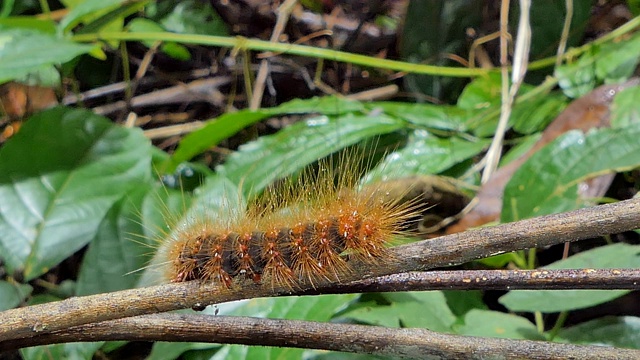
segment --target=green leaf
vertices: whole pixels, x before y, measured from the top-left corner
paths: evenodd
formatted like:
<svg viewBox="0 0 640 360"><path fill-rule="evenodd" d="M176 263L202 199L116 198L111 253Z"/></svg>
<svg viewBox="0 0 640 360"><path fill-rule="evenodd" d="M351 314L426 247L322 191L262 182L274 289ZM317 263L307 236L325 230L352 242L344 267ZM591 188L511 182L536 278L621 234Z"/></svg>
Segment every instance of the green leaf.
<svg viewBox="0 0 640 360"><path fill-rule="evenodd" d="M501 80L501 75L498 73L491 73L486 76L481 76L473 80L465 87L457 101L457 106L463 109L477 111L500 105L501 99L501 91L502 87Z"/></svg>
<svg viewBox="0 0 640 360"><path fill-rule="evenodd" d="M599 53L597 48L592 48L586 52L575 62L562 65L556 68L555 75L558 79L558 85L562 88L565 95L571 98L578 98L585 95L595 88L596 82L595 62Z"/></svg>
<svg viewBox="0 0 640 360"><path fill-rule="evenodd" d="M121 7L122 4L129 0L88 0L80 2L77 6L74 6L62 20L59 25L59 30L60 28L64 34L88 18L95 18L96 14L100 13L104 13Z"/></svg>
<svg viewBox="0 0 640 360"><path fill-rule="evenodd" d="M149 360L157 360L180 359L190 359L187 357L179 357L185 352L193 350L207 350L214 349L222 346L217 344L203 343L192 343L184 342L180 343L166 342L154 342L151 353L144 359ZM209 357L206 357L207 360Z"/></svg>
<svg viewBox="0 0 640 360"><path fill-rule="evenodd" d="M133 1L105 12L105 10L99 11L89 18L100 15L85 24L81 29L76 32L76 34L85 34L101 32L121 31L123 27L125 18L143 9L145 5L151 1L149 0L144 0L140 1Z"/></svg>
<svg viewBox="0 0 640 360"><path fill-rule="evenodd" d="M0 18L0 29L6 30L7 29L21 29L35 31L39 32L53 35L56 31L55 23L51 20L47 19L39 19L32 16L12 16L14 17Z"/></svg>
<svg viewBox="0 0 640 360"><path fill-rule="evenodd" d="M105 216L83 259L77 282L77 296L116 291L135 287L142 273L135 271L142 269L151 258L151 252L157 249L166 231L164 227L168 218L177 218L176 214L185 209L185 201L181 191L165 189L158 191L154 189L141 188L115 203Z"/></svg>
<svg viewBox="0 0 640 360"><path fill-rule="evenodd" d="M391 116L408 122L420 127L446 131L465 131L467 128L467 122L473 112L458 107L450 106L426 104L416 104L397 102L376 102L367 104L373 111L378 108L383 110L387 114Z"/></svg>
<svg viewBox="0 0 640 360"><path fill-rule="evenodd" d="M366 181L383 180L408 177L416 175L438 174L467 159L476 155L489 146L490 140L479 140L472 142L458 137L440 138L424 130L416 130L409 138L407 145L403 148L391 154L373 170L367 176Z"/></svg>
<svg viewBox="0 0 640 360"><path fill-rule="evenodd" d="M128 23L127 27L130 32L158 32L167 31L162 26L151 20L143 18L136 18ZM186 60L190 59L190 52L185 46L172 42L164 42L160 47L161 50L168 55L179 60ZM153 46L153 41L143 41L142 43L149 47Z"/></svg>
<svg viewBox="0 0 640 360"><path fill-rule="evenodd" d="M273 108L261 109L268 112L272 115L283 114L320 114L328 116L336 116L354 112L361 112L366 111L368 107L365 107L361 102L337 96L325 96L321 97L315 97L307 99L295 99ZM370 103L370 107L377 107L378 103Z"/></svg>
<svg viewBox="0 0 640 360"><path fill-rule="evenodd" d="M284 114L303 114L320 113L326 115L342 115L351 112L364 110L364 106L359 102L331 96L300 100L296 99L274 108L267 108L254 111L244 110L233 113L227 113L217 118L208 121L204 127L184 137L177 148L168 165L168 170L172 170L180 163L186 161L208 149L215 146L221 141L235 134L246 127L269 117Z"/></svg>
<svg viewBox="0 0 640 360"><path fill-rule="evenodd" d="M203 2L195 0L178 1L177 4L167 16L159 21L168 31L187 34L195 34L219 36L228 36L227 26L217 13L208 2Z"/></svg>
<svg viewBox="0 0 640 360"><path fill-rule="evenodd" d="M11 29L9 30L3 30L0 34L0 83L20 78L30 73L41 70L43 66L48 66L67 62L79 55L87 53L97 46L79 44L50 35L33 31L18 29Z"/></svg>
<svg viewBox="0 0 640 360"><path fill-rule="evenodd" d="M558 115L567 105L566 97L560 94L554 93L541 95L529 101L519 103L514 106L511 117L511 121L513 125L513 129L520 134L530 134L541 131L553 120L558 116Z"/></svg>
<svg viewBox="0 0 640 360"><path fill-rule="evenodd" d="M628 127L613 129L608 128L595 130L586 135L579 131L571 131L563 135L534 154L514 175L506 186L503 199L502 222L510 222L526 218L576 209L582 207L586 200L579 198L577 186L580 182L588 178L616 171L622 171L640 166L640 159L637 155L640 151L640 144L637 140L640 136L640 123Z"/></svg>
<svg viewBox="0 0 640 360"><path fill-rule="evenodd" d="M594 306L615 299L630 292L627 290L514 290L499 298L500 303L512 311L530 311L553 312L566 311ZM544 269L595 269L618 268L637 268L640 263L640 245L629 245L620 243L606 246L579 253L565 260L561 260L543 268Z"/></svg>
<svg viewBox="0 0 640 360"><path fill-rule="evenodd" d="M14 284L4 281L0 281L0 311L2 311L13 308L17 306L27 298L31 293L33 289L30 285L26 284Z"/></svg>
<svg viewBox="0 0 640 360"><path fill-rule="evenodd" d="M474 309L479 309L483 310L487 309L487 305L484 303L483 298L484 293L481 291L466 291L446 290L442 291L447 301L447 305L455 316L461 316Z"/></svg>
<svg viewBox="0 0 640 360"><path fill-rule="evenodd" d="M500 162L500 166L503 166L517 159L525 154L541 139L542 135L541 133L537 133L532 135L519 137L517 140L518 142L501 158Z"/></svg>
<svg viewBox="0 0 640 360"><path fill-rule="evenodd" d="M58 359L89 360L93 359L94 353L102 346L103 342L88 342L84 343L70 343L32 347L21 349L20 352L24 360Z"/></svg>
<svg viewBox="0 0 640 360"><path fill-rule="evenodd" d="M597 80L603 80L608 83L614 83L623 81L630 77L633 73L639 60L637 54L640 50L640 35L634 34L631 38L616 42L610 42L598 47L594 46L582 55L579 60L573 63L560 66L556 69L555 74L559 81L559 84L567 96L574 98L580 97L586 94L595 87Z"/></svg>
<svg viewBox="0 0 640 360"><path fill-rule="evenodd" d="M456 333L461 335L470 336L517 339L540 340L545 340L544 336L539 333L534 324L525 318L514 315L496 311L475 309L468 312L464 318L464 325L456 328Z"/></svg>
<svg viewBox="0 0 640 360"><path fill-rule="evenodd" d="M601 55L595 65L595 72L597 77L611 83L620 82L624 81L632 75L638 63L639 59L637 55L640 51L640 35L634 34L632 37L618 42L609 42L603 45L600 52Z"/></svg>
<svg viewBox="0 0 640 360"><path fill-rule="evenodd" d="M382 305L362 306L342 313L340 316L361 322L379 326L394 327L402 326L403 327L426 328L434 331L449 332L456 319L454 315L449 308L444 294L440 291L429 291L425 292L390 293L381 295L389 301L390 305Z"/></svg>
<svg viewBox="0 0 640 360"><path fill-rule="evenodd" d="M640 349L640 317L624 316L622 317L606 317L593 320L565 329L561 330L558 335L557 341L564 341L577 344L586 344L601 345L626 348Z"/></svg>
<svg viewBox="0 0 640 360"><path fill-rule="evenodd" d="M338 118L323 116L314 117L294 124L285 128L274 135L264 136L253 142L244 145L236 152L230 155L224 165L219 167L218 171L226 176L235 183L242 183L245 195L248 191L258 192L276 179L289 175L309 164L348 146L368 138L402 129L405 124L401 121L382 114L376 116L360 115L353 113L349 113Z"/></svg>
<svg viewBox="0 0 640 360"><path fill-rule="evenodd" d="M1 255L9 272L23 271L26 280L30 280L44 273L85 245L94 237L103 218L111 206L130 190L150 180L151 146L139 129L128 129L113 125L109 120L85 110L76 110L59 107L37 114L24 124L20 132L11 138L0 150L0 196L3 200L0 206L0 241Z"/></svg>
<svg viewBox="0 0 640 360"><path fill-rule="evenodd" d="M614 128L622 128L630 125L634 123L640 123L640 109L638 106L638 100L640 97L640 86L634 86L618 93L614 98L611 108L611 126Z"/></svg>
<svg viewBox="0 0 640 360"><path fill-rule="evenodd" d="M210 120L203 128L193 132L183 138L173 155L169 164L167 170L172 171L180 163L189 160L196 155L216 145L221 141L235 134L242 129L267 117L269 115L261 111L256 112L242 111L234 113L227 113L212 121Z"/></svg>

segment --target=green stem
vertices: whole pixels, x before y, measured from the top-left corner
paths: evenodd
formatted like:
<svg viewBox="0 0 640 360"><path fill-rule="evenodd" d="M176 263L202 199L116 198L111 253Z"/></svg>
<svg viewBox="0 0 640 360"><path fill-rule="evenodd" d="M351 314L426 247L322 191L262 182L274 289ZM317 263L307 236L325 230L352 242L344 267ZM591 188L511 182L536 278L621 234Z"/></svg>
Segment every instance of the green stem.
<svg viewBox="0 0 640 360"><path fill-rule="evenodd" d="M534 314L535 321L536 325L536 327L539 333L542 334L544 333L544 322L542 314L540 311L536 311Z"/></svg>
<svg viewBox="0 0 640 360"><path fill-rule="evenodd" d="M378 58L328 49L302 45L279 43L240 37L228 37L186 34L179 34L167 32L138 32L134 33L120 32L111 32L107 33L95 33L74 35L72 39L79 42L112 41L171 41L186 44L194 44L243 49L268 52L283 53L343 62L375 68L419 74L454 77L474 77L486 75L493 70L477 68L447 67L412 63Z"/></svg>
<svg viewBox="0 0 640 360"><path fill-rule="evenodd" d="M535 269L536 261L537 248L532 248L530 250L529 248L528 254L527 261L528 259L527 268L530 270Z"/></svg>
<svg viewBox="0 0 640 360"><path fill-rule="evenodd" d="M562 311L561 313L560 311L558 318L555 323L553 327L550 331L549 334L549 339L547 340L551 341L555 338L560 330L563 326L568 316L568 311Z"/></svg>
<svg viewBox="0 0 640 360"><path fill-rule="evenodd" d="M79 42L114 41L172 41L187 44L193 44L245 49L256 51L283 53L350 63L370 67L410 73L440 76L459 77L474 77L486 75L498 69L488 69L437 66L411 63L385 59L381 59L363 55L310 46L281 43L238 37L228 37L188 34L181 34L166 32L142 32L138 33L118 32L110 32L108 33L91 33L74 35L72 39ZM613 40L636 29L640 26L640 16L633 19L606 35L592 42L579 47L570 49L563 55L562 60L575 57L587 51L593 47ZM554 56L532 62L528 66L529 70L535 70L555 65L558 57Z"/></svg>
<svg viewBox="0 0 640 360"><path fill-rule="evenodd" d="M41 8L41 10L43 14L50 14L51 11L49 6L47 0L41 0L39 1Z"/></svg>

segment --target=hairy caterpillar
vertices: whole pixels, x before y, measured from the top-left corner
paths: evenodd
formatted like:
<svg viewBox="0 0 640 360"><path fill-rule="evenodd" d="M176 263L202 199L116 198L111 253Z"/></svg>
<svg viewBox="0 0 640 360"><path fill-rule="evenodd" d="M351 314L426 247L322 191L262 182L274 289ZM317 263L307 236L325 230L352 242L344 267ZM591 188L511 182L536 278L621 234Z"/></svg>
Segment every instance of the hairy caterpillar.
<svg viewBox="0 0 640 360"><path fill-rule="evenodd" d="M245 282L295 288L302 283L313 285L320 281L340 281L341 275L350 271L349 262L354 259L377 263L389 256L387 249L388 242L395 235L402 234L405 222L416 216L418 211L414 203L390 198L389 192L379 185L358 186L361 164L349 153L334 164L330 161L321 161L315 171L305 171L299 178L281 183L279 187L268 189L262 197L249 205L246 212L224 216L209 214L189 220L163 242L159 250L159 261L162 265L164 280L171 282L198 280L214 282L226 288Z"/></svg>

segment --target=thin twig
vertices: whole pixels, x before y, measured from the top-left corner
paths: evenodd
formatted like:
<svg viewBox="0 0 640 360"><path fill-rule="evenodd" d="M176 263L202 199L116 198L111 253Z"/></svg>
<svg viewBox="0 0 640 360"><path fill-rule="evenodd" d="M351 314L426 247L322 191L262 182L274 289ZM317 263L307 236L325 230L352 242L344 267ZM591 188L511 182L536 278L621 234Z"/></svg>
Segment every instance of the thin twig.
<svg viewBox="0 0 640 360"><path fill-rule="evenodd" d="M556 63L555 64L556 69L562 64L563 56L565 52L568 41L572 20L574 11L573 0L565 0L565 4L566 12L565 19L557 51Z"/></svg>
<svg viewBox="0 0 640 360"><path fill-rule="evenodd" d="M612 289L640 290L640 271L636 269L539 269L535 270L464 270L413 272L396 274L362 280L345 284L335 285L336 293L356 293L402 291L450 290L513 290L556 289L560 290L573 289Z"/></svg>
<svg viewBox="0 0 640 360"><path fill-rule="evenodd" d="M264 91L265 82L269 72L269 58L261 60L261 61L249 105L250 110L257 110L260 106ZM278 8L277 15L277 20L270 39L271 42L277 42L285 27L289 19L291 13L294 7L297 3L297 0L287 0Z"/></svg>

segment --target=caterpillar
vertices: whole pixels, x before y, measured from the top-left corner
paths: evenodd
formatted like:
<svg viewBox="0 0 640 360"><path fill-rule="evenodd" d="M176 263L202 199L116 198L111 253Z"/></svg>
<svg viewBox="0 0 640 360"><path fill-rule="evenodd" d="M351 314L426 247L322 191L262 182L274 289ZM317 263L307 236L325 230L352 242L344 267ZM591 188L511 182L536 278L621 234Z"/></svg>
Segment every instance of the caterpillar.
<svg viewBox="0 0 640 360"><path fill-rule="evenodd" d="M210 214L189 221L162 243L159 252L165 280L171 282L198 280L220 284L223 289L247 282L260 285L283 286L292 290L304 283L314 287L320 281L339 282L342 275L351 271L350 262L355 259L371 263L378 263L391 256L387 248L392 237L403 234L403 225L418 214L416 204L390 197L390 192L378 185L358 186L360 167L351 154L340 158L337 165L329 161L321 161L315 171L307 170L296 180L289 179L278 187L267 189L261 198L252 202L246 212L227 217Z"/></svg>

